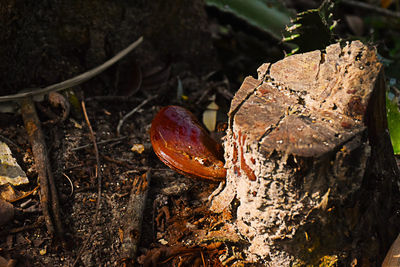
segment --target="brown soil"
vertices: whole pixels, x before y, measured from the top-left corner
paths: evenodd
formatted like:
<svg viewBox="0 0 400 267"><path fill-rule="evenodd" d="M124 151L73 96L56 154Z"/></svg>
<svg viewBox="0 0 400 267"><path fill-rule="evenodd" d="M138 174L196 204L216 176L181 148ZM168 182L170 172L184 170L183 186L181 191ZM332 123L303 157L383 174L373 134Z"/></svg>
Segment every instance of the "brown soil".
<svg viewBox="0 0 400 267"><path fill-rule="evenodd" d="M148 133L152 119L161 106L168 104L164 97L160 97L150 102L123 123L120 135L124 139L98 145L101 164L102 180L101 204L99 222L93 222L96 211L97 191L96 162L94 150L90 140L88 128L83 119L71 116L63 123L48 124L43 123L43 127L58 191L65 234L66 247L57 239L52 239L48 236L39 206L39 192L13 203L16 208L37 207L34 213L22 212L3 229L1 239L1 254L4 258L17 260L17 266L71 266L78 257L78 266L117 266L128 260L121 257L121 235L123 219L134 179L150 170L151 174L151 183L145 209L141 241L138 253L142 263L150 258L155 262L162 262L168 258L145 255L152 248L185 246L194 250L174 252L178 256L170 258L166 263L179 262L178 255L187 255L180 260L190 265L203 258L210 264L225 250L205 248L215 240L190 241L193 233L215 226L219 219L208 212L206 206L208 196L218 185L186 178L176 173L161 163L152 151ZM124 115L148 97L140 95L126 102L120 103L109 101L90 100L86 101L87 112L98 142L117 138L116 130L118 122ZM3 126L0 131L0 135L14 142L17 146L9 145L25 171L32 169L28 173L31 184L17 190L29 191L37 185L31 150L21 118L17 114L12 116L2 115ZM185 73L180 78L184 88L192 88L187 97L199 100L199 93L206 88L213 88L213 82L205 82L190 73ZM177 78L171 78L165 87L174 94L177 87ZM144 145L143 153L131 151L134 144ZM77 253L86 239L91 240L80 256ZM45 114L39 112L42 122L47 120ZM32 229L20 229L19 228L32 226ZM89 230L94 227L93 235ZM78 148L85 145L89 145L84 148ZM50 104L41 102L45 106Z"/></svg>

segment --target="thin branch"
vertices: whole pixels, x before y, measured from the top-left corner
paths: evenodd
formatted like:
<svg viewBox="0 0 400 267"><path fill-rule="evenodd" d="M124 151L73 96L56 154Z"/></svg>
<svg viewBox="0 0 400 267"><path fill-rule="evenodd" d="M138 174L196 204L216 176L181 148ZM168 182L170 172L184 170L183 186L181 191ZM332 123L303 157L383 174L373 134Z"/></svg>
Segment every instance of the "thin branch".
<svg viewBox="0 0 400 267"><path fill-rule="evenodd" d="M25 225L21 227L11 229L7 229L0 231L0 236L7 236L13 234L19 233L20 232L29 230L41 227L43 225L43 221L44 219L41 215L37 220L37 221L31 224Z"/></svg>
<svg viewBox="0 0 400 267"><path fill-rule="evenodd" d="M127 136L121 136L123 137L114 138L110 139L97 142L98 145L105 144L107 143L120 141L125 139L129 137ZM75 151L83 149L88 147L92 145L93 144L88 144L84 145L77 147L71 149L71 151Z"/></svg>
<svg viewBox="0 0 400 267"><path fill-rule="evenodd" d="M342 0L338 3L343 3L343 4L355 7L357 7L370 11L381 14L387 16L395 18L400 18L400 14L399 12L395 12L384 8L377 7L377 6L362 2L350 0Z"/></svg>
<svg viewBox="0 0 400 267"><path fill-rule="evenodd" d="M101 200L102 176L98 148L94 132L87 114L86 109L85 103L82 101L81 103L84 116L90 132L90 136L91 140L93 143L96 160L98 181L98 196L96 208L96 217L95 215L96 221L97 221L100 208Z"/></svg>
<svg viewBox="0 0 400 267"><path fill-rule="evenodd" d="M82 109L86 122L90 132L90 138L93 144L95 156L96 158L96 169L97 169L96 173L98 180L98 194L96 206L96 210L93 221L93 226L97 224L100 212L101 199L102 181L102 172L100 166L100 161L98 149L96 141L96 138L89 119L86 110L85 102L81 101ZM91 227L90 226L89 235L89 236L81 247L78 252L78 254L72 266L76 266L84 249L86 248L94 233L94 231L95 227Z"/></svg>
<svg viewBox="0 0 400 267"><path fill-rule="evenodd" d="M64 173L62 173L66 178L69 182L71 187L71 191L69 195L70 198L73 194L74 192L74 186L71 180L68 175L67 175Z"/></svg>
<svg viewBox="0 0 400 267"><path fill-rule="evenodd" d="M60 208L58 196L53 174L51 167L50 160L48 160L48 156L46 153L46 157L45 166L47 172L48 182L50 190L51 200L51 205L53 217L56 229L57 235L60 237L64 247L66 246L66 243L64 243L64 229L62 224L62 220L60 212Z"/></svg>
<svg viewBox="0 0 400 267"><path fill-rule="evenodd" d="M125 120L127 119L135 113L142 107L150 101L159 96L157 95L153 95L145 100L128 113L121 119L120 120L117 126L117 133L118 137L120 133L120 130Z"/></svg>
<svg viewBox="0 0 400 267"><path fill-rule="evenodd" d="M29 89L29 91L12 95L0 96L0 102L10 101L23 99L23 98L32 96L46 94L52 92L64 90L78 85L94 77L108 68L117 62L138 46L143 40L143 37L140 37L139 39L120 52L110 59L105 62L101 65L94 68L90 70L65 81L45 87L46 88Z"/></svg>
<svg viewBox="0 0 400 267"><path fill-rule="evenodd" d="M10 200L6 200L11 203L19 201L31 195L39 189L40 185L37 185L35 188L21 196L15 199Z"/></svg>
<svg viewBox="0 0 400 267"><path fill-rule="evenodd" d="M0 140L4 142L4 143L8 143L8 144L13 146L21 151L23 151L23 149L11 140L6 137L2 135L0 135Z"/></svg>
<svg viewBox="0 0 400 267"><path fill-rule="evenodd" d="M28 97L21 101L21 112L22 116L32 149L33 154L38 175L38 180L40 187L40 202L46 225L49 235L52 236L54 235L55 231L49 208L50 196L50 192L46 165L45 161L48 160L47 155L47 149L44 140L44 136L41 127L39 119L37 115L35 107L32 99Z"/></svg>

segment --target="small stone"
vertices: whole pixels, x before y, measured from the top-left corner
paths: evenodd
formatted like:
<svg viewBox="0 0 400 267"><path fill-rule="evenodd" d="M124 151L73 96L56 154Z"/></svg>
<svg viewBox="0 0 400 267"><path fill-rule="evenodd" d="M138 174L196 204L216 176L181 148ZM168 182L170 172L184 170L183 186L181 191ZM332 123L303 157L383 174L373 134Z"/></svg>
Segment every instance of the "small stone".
<svg viewBox="0 0 400 267"><path fill-rule="evenodd" d="M30 183L25 173L22 169L18 164L16 160L12 155L10 148L4 142L0 142L0 185L11 184L15 186Z"/></svg>

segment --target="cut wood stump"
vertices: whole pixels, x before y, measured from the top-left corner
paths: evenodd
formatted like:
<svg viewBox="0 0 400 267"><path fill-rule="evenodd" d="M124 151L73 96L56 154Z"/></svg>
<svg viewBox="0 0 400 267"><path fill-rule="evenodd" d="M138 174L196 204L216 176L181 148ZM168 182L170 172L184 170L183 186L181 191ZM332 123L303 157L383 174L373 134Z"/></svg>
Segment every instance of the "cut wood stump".
<svg viewBox="0 0 400 267"><path fill-rule="evenodd" d="M385 104L385 83L382 65L378 61L375 49L364 45L357 40L342 46L338 43L329 46L323 51L315 51L288 57L274 64L264 63L258 70L258 79L247 77L233 99L229 114L229 128L224 142L227 176L225 188L213 197L211 209L217 212L229 210L235 215L232 223L240 234L249 242L246 250L247 260L273 266L293 266L309 264L328 264L375 266L380 265L386 253L399 231L399 217L396 212L399 203L398 172L387 128Z"/></svg>

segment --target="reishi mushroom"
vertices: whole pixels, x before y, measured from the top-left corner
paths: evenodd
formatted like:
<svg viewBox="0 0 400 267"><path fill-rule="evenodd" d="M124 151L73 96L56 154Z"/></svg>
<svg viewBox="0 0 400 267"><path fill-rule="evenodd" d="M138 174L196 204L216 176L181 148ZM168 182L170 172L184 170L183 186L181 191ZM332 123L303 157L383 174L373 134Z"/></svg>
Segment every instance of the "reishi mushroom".
<svg viewBox="0 0 400 267"><path fill-rule="evenodd" d="M223 150L222 146L215 141L201 125L197 119L191 112L180 106L168 106L161 109L153 119L150 131L151 142L155 153L167 166L182 174L195 178L199 178L217 182L225 179L226 171L224 167Z"/></svg>

